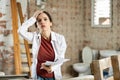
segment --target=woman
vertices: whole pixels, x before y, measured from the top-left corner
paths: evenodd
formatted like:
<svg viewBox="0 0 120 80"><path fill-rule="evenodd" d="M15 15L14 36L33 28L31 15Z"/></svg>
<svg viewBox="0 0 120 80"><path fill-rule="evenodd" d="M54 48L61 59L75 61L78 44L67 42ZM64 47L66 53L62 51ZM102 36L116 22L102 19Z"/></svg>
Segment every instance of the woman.
<svg viewBox="0 0 120 80"><path fill-rule="evenodd" d="M61 70L61 66L63 63L62 61L60 64L47 66L45 64L46 61L53 61L53 62L57 60L58 62L62 57L63 59L65 54L66 48L66 44L64 36L54 32L51 29L52 23L52 19L49 13L45 11L36 11L33 16L34 17L32 17L21 25L23 26L19 28L18 31L18 32L23 38L32 42L32 47L33 61L31 69L32 74L32 78L34 79L41 80L55 80L60 79L58 80L62 79ZM36 24L36 28L38 28L39 29L34 32L28 32L28 28L34 24ZM41 28L41 33L40 31Z"/></svg>

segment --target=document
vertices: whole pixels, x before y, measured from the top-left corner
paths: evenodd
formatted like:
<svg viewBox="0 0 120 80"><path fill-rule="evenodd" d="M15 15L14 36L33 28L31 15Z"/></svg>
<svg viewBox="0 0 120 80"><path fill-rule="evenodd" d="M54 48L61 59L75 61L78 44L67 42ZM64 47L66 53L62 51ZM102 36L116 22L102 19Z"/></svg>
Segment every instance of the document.
<svg viewBox="0 0 120 80"><path fill-rule="evenodd" d="M51 66L56 65L69 61L70 59L59 58L58 60L57 58L57 60L53 62L54 61L46 61L45 64L46 66L50 66L51 64Z"/></svg>

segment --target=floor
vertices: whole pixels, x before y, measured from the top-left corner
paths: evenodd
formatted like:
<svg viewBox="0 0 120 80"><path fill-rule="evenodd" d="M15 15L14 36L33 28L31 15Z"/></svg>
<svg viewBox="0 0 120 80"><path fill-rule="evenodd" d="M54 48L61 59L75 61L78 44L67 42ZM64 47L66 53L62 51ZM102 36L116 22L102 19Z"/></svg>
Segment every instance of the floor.
<svg viewBox="0 0 120 80"><path fill-rule="evenodd" d="M0 75L0 80L27 80L28 75L27 74L24 74L20 75ZM29 78L29 80L30 80L30 79Z"/></svg>
<svg viewBox="0 0 120 80"><path fill-rule="evenodd" d="M2 77L0 75L0 80L33 80L31 79L30 79L23 77L23 75L18 76L10 75L8 76L4 77L6 76ZM63 77L65 78L61 80L94 80L94 79L93 75L85 75L87 76L83 76L71 78Z"/></svg>
<svg viewBox="0 0 120 80"><path fill-rule="evenodd" d="M72 77L68 75L66 76L68 77L63 76L64 79L62 80L94 80L94 76L92 75L88 75L77 77Z"/></svg>

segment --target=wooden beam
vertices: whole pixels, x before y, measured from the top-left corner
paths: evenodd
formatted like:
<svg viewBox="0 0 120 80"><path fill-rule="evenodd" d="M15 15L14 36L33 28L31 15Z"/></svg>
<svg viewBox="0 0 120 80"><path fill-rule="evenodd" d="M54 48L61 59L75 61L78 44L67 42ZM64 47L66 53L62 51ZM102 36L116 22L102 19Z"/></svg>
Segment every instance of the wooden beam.
<svg viewBox="0 0 120 80"><path fill-rule="evenodd" d="M17 32L18 28L18 18L17 7L16 0L11 0L11 6L12 18L12 22L13 34L14 48L14 58L15 64L14 62L15 66L15 74L17 75L21 74L21 59L20 50L20 46L19 42L20 44L18 34Z"/></svg>
<svg viewBox="0 0 120 80"><path fill-rule="evenodd" d="M114 75L113 73L114 77L114 80L120 80L120 55L115 55L111 56L113 68L113 71Z"/></svg>
<svg viewBox="0 0 120 80"><path fill-rule="evenodd" d="M24 44L25 46L27 59L29 68L30 74L31 77L31 70L30 69L32 60L31 62L31 58L30 53L28 42L28 40L27 42L24 38ZM25 21L24 20L22 12L21 4L19 2L17 3L19 15L20 16L20 20L21 24Z"/></svg>

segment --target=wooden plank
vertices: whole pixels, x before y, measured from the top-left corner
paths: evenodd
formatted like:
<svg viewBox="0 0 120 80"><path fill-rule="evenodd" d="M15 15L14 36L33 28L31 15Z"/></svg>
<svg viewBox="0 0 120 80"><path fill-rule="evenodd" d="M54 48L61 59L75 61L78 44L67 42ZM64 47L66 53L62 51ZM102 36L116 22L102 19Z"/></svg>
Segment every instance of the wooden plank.
<svg viewBox="0 0 120 80"><path fill-rule="evenodd" d="M102 80L103 76L101 74L100 66L99 65L99 61L98 60L94 60L92 63L93 71L94 76L94 80Z"/></svg>
<svg viewBox="0 0 120 80"><path fill-rule="evenodd" d="M104 80L116 80L112 77L114 76L111 76L106 79Z"/></svg>
<svg viewBox="0 0 120 80"><path fill-rule="evenodd" d="M102 70L103 69L108 68L108 67L112 66L111 61L111 57L106 57L108 58L104 58L99 60L99 64Z"/></svg>
<svg viewBox="0 0 120 80"><path fill-rule="evenodd" d="M114 72L113 76L114 74L114 79L116 80L120 80L120 55L113 55L115 56L111 56L113 68L113 74Z"/></svg>
<svg viewBox="0 0 120 80"><path fill-rule="evenodd" d="M31 59L30 52L28 43L24 38L24 43L26 52L28 64L29 68L30 75L31 77L31 70L30 69L32 60L31 62ZM20 18L21 25L24 21L24 20L22 12L21 4L18 2L17 5Z"/></svg>
<svg viewBox="0 0 120 80"><path fill-rule="evenodd" d="M11 0L11 8L12 16L12 20L13 34L14 48L14 57L15 61L14 59L15 63L14 62L15 66L15 73L16 75L21 74L21 63L20 52L20 48L18 34L17 32L18 28L18 21L17 8L16 0Z"/></svg>

